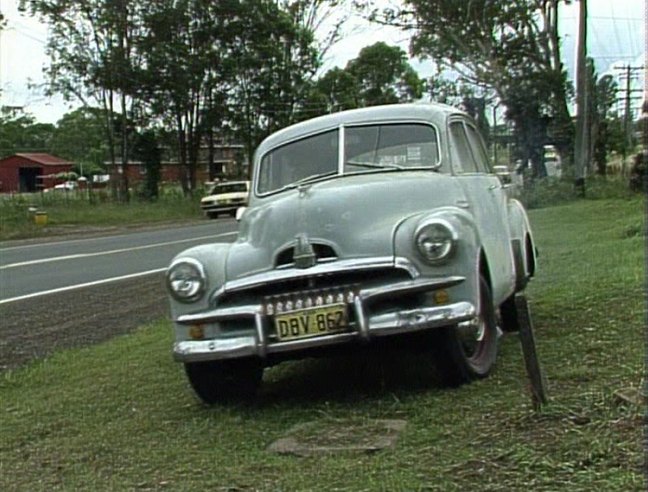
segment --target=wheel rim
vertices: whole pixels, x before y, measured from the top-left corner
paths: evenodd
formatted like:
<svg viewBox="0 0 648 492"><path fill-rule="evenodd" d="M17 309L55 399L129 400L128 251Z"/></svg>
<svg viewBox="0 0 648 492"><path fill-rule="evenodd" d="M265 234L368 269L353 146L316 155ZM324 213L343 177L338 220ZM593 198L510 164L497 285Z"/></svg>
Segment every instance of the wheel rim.
<svg viewBox="0 0 648 492"><path fill-rule="evenodd" d="M487 342L488 334L487 325L482 314L480 314L476 321L467 326L458 327L460 342L466 357L470 360L477 360L483 352Z"/></svg>

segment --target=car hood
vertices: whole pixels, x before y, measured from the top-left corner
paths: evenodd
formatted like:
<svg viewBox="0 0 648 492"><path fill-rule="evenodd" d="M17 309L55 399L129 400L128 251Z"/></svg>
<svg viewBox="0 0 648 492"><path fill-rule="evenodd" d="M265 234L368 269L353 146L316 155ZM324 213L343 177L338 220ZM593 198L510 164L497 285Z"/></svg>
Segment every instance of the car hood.
<svg viewBox="0 0 648 492"><path fill-rule="evenodd" d="M426 171L405 171L342 176L310 184L300 189L288 190L272 196L259 199L245 213L240 225L239 238L231 247L227 261L227 280L235 280L251 274L264 272L276 268L279 256L288 249L294 246L298 235L305 237L312 244L324 245L334 252L338 259L349 259L394 256L393 235L400 222L408 217L435 207L450 205L449 197L458 197L463 193L449 176Z"/></svg>
<svg viewBox="0 0 648 492"><path fill-rule="evenodd" d="M242 198L247 198L249 194L248 192L232 192L228 193L225 193L210 195L202 198L201 201L202 203L206 202L210 202L216 200L228 200Z"/></svg>

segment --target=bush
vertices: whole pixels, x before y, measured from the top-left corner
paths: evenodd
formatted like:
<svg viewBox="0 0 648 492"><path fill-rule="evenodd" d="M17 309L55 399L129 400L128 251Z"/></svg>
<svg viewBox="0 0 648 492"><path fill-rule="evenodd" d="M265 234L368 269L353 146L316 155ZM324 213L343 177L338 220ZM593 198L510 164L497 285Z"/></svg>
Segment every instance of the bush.
<svg viewBox="0 0 648 492"><path fill-rule="evenodd" d="M579 198L575 192L573 182L567 179L545 178L535 180L527 185L522 191L520 199L528 209L541 208L573 202ZM636 195L628 187L627 183L623 178L613 177L604 178L597 176L593 176L586 179L585 200L615 199L614 198L627 199Z"/></svg>

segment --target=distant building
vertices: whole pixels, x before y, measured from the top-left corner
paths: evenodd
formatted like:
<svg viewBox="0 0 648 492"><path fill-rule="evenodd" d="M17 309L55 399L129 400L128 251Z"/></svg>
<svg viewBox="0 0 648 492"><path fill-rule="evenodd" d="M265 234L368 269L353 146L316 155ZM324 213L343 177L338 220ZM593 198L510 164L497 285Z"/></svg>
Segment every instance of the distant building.
<svg viewBox="0 0 648 492"><path fill-rule="evenodd" d="M200 185L205 183L247 176L247 166L240 164L243 146L239 144L218 144L213 147L213 153L210 164L208 156L208 147L201 148L196 168L196 184ZM118 160L114 165L110 162L105 162L104 166L112 180L118 181L121 174L126 173L130 187L146 179L146 168L143 162L137 161L129 161L125 167ZM181 183L186 170L177 160L162 160L160 171L160 181L168 183Z"/></svg>
<svg viewBox="0 0 648 492"><path fill-rule="evenodd" d="M0 193L33 192L52 187L62 180L56 178L57 173L72 172L73 163L58 157L44 153L19 153L0 159Z"/></svg>

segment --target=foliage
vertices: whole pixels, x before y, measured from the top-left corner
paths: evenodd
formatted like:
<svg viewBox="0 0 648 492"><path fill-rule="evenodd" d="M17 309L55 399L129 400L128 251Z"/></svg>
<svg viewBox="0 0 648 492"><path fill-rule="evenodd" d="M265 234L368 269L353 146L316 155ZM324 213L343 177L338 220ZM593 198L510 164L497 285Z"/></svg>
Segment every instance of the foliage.
<svg viewBox="0 0 648 492"><path fill-rule="evenodd" d="M606 175L607 156L611 152L622 152L625 143L623 123L609 112L616 102L618 87L617 83L612 75L605 75L596 80L596 74L592 72L591 91L591 98L593 137L593 159L596 166L596 172L601 175Z"/></svg>
<svg viewBox="0 0 648 492"><path fill-rule="evenodd" d="M315 42L314 33L304 22L299 10L283 10L277 2L266 0L246 0L238 3L236 8L232 7L227 43L229 55L226 65L232 75L227 105L231 108L231 129L244 145L248 159L252 156L254 149L266 135L300 119L300 112L304 112L304 102L309 92L310 83L321 63Z"/></svg>
<svg viewBox="0 0 648 492"><path fill-rule="evenodd" d="M527 208L531 209L548 207L570 203L579 200L573 192L573 183L567 180L548 177L531 181L523 190L520 198ZM633 194L624 178L614 178L610 176L606 178L592 176L588 181L586 200L619 199L628 199L633 198Z"/></svg>
<svg viewBox="0 0 648 492"><path fill-rule="evenodd" d="M196 168L203 142L208 140L213 155L214 134L245 142L248 160L259 141L269 133L296 120L321 60L314 34L327 16L329 0L231 0L220 2L205 0L161 0L154 2L119 0L108 2L100 0L21 0L21 7L39 16L52 27L48 40L50 90L85 102L91 99L102 106L110 159L125 164L132 156L132 149L138 132L153 124L175 129L176 139L172 146L185 170L182 182L184 191L190 193L195 189ZM332 44L339 35L339 21L333 24L324 42ZM122 173L122 193L127 198L127 173Z"/></svg>
<svg viewBox="0 0 648 492"><path fill-rule="evenodd" d="M47 45L47 52L50 58L49 64L45 71L49 80L49 93L61 93L66 99L77 99L87 106L92 102L99 104L104 111L104 126L110 158L114 166L118 151L120 164L125 166L130 157L130 149L134 132L133 124L139 111L138 99L132 97L137 85L133 67L140 66L132 40L141 32L137 21L138 3L127 0L118 0L107 2L100 0L81 0L73 2L66 0L20 0L20 8L38 16L50 26ZM119 196L126 202L129 198L127 173L121 173ZM121 130L118 136L115 131L118 126Z"/></svg>
<svg viewBox="0 0 648 492"><path fill-rule="evenodd" d="M581 201L570 205L533 211L530 217L540 252L538 277L531 283L529 294L539 358L548 380L549 404L537 413L532 410L518 336L503 336L498 364L491 377L453 390L438 386L427 356L385 350L371 356L361 352L335 358L284 363L267 371L259 400L254 405L204 407L194 400L180 366L168 356L174 338L168 321L160 321L96 347L65 351L24 368L0 373L0 407L3 443L0 447L0 487L4 490L331 490L531 490L541 492L561 490L644 491L644 347L640 341L644 333L644 238L628 233L644 221L641 200ZM399 419L408 421L394 448L368 453L341 451L302 457L273 454L266 448L296 425L311 423L330 429L336 421L338 432L353 424L368 428L375 419ZM622 390L638 398L625 400L618 396Z"/></svg>
<svg viewBox="0 0 648 492"><path fill-rule="evenodd" d="M103 171L105 162L110 158L106 143L104 124L106 117L103 110L89 107L82 107L64 115L57 123L52 137L51 146L52 153L74 163L80 174L88 176L93 173Z"/></svg>
<svg viewBox="0 0 648 492"><path fill-rule="evenodd" d="M349 61L344 69L334 68L325 73L316 83L315 92L311 95L313 103L325 104L325 112L330 112L361 107L410 101L421 98L423 91L423 82L407 61L407 55L400 47L390 46L383 42L378 42L372 45L362 48L356 58Z"/></svg>
<svg viewBox="0 0 648 492"><path fill-rule="evenodd" d="M405 9L388 8L382 11L374 9L373 18L414 32L411 48L414 55L432 58L438 65L451 69L467 82L493 90L507 109L506 116L515 124L518 143L524 154L519 158L532 160L535 175L543 175L542 148L548 140L558 146L564 157L572 147L573 130L567 106L568 88L565 71L560 61L560 45L557 28L557 10L560 0L480 0L461 2L454 0L407 0Z"/></svg>
<svg viewBox="0 0 648 492"><path fill-rule="evenodd" d="M142 194L145 199L152 201L157 200L159 193L159 184L161 173L161 151L159 147L157 137L153 131L149 130L141 134L135 144L134 149L134 157L143 163L146 174L143 187Z"/></svg>
<svg viewBox="0 0 648 492"><path fill-rule="evenodd" d="M30 115L6 114L0 114L0 158L4 157L17 153L40 152L50 152L52 139L54 131L54 125L43 123L37 123L34 117Z"/></svg>

